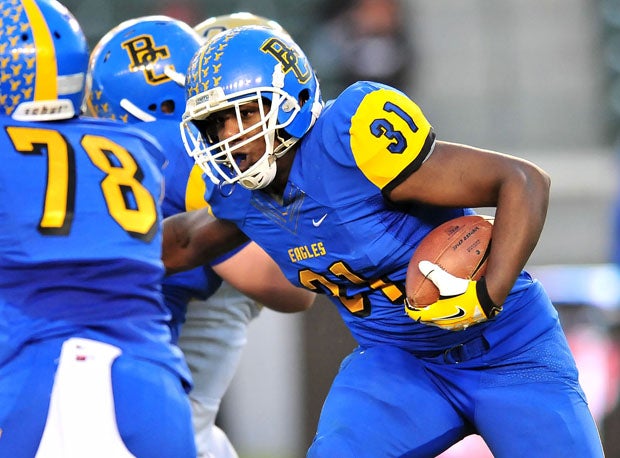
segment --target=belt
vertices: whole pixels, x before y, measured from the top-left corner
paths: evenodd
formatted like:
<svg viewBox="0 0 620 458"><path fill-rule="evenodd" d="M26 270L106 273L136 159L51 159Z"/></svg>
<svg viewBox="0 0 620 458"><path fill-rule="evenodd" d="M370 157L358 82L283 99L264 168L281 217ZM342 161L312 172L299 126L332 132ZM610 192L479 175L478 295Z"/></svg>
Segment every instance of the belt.
<svg viewBox="0 0 620 458"><path fill-rule="evenodd" d="M415 355L423 359L433 359L437 358L445 363L452 364L456 364L470 360L479 357L489 350L490 346L487 341L483 336L480 336L470 340L445 349L433 352L414 352Z"/></svg>

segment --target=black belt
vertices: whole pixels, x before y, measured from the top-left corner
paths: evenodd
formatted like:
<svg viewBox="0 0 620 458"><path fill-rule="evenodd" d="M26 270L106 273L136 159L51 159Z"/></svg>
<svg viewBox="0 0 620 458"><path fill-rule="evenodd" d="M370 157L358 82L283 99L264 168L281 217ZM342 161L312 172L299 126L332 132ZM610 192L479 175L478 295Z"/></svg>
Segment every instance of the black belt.
<svg viewBox="0 0 620 458"><path fill-rule="evenodd" d="M414 352L415 355L423 359L431 359L440 358L443 362L451 364L456 364L476 358L488 351L490 347L487 341L484 337L480 336L473 339L446 349L432 352Z"/></svg>

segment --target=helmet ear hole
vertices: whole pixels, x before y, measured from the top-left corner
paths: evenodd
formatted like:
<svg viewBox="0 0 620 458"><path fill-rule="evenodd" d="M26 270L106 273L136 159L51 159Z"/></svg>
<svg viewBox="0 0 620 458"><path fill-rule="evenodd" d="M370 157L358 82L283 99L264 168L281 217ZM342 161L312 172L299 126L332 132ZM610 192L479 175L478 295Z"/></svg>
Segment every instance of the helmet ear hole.
<svg viewBox="0 0 620 458"><path fill-rule="evenodd" d="M169 99L162 102L160 106L161 112L165 113L170 114L175 112L175 103L174 101Z"/></svg>
<svg viewBox="0 0 620 458"><path fill-rule="evenodd" d="M304 105L309 99L310 97L309 90L305 88L301 91L300 92L298 98L298 100L300 107Z"/></svg>

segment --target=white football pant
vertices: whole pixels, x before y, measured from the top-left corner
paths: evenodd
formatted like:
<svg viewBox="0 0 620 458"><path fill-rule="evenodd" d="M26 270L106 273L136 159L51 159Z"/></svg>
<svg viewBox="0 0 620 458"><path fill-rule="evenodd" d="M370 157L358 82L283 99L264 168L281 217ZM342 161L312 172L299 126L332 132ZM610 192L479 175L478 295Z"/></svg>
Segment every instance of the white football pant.
<svg viewBox="0 0 620 458"><path fill-rule="evenodd" d="M119 348L109 344L89 339L79 338L69 338L63 345L52 391L48 416L36 458L53 458L60 457L69 458L98 457L133 458L121 439L116 422L111 377L111 367L114 361L122 352Z"/></svg>
<svg viewBox="0 0 620 458"><path fill-rule="evenodd" d="M259 314L261 306L223 281L221 287L207 301L191 301L188 306L187 317L180 334L179 345L184 353L194 379L194 387L190 394L198 458L237 458L238 456L226 435L215 423L221 401L229 386L239 365L243 347L247 340L247 328L251 320Z"/></svg>

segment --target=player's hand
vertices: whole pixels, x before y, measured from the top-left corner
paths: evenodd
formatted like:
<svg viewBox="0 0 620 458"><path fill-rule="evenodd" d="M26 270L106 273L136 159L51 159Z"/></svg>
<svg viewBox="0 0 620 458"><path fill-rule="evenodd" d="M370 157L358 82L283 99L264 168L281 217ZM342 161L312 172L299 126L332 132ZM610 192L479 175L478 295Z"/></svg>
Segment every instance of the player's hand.
<svg viewBox="0 0 620 458"><path fill-rule="evenodd" d="M489 297L484 278L478 281L471 280L455 277L437 265L428 261L421 261L418 266L420 271L438 287L440 294L440 299L434 303L424 307L416 307L405 299L405 311L414 320L425 324L432 325L451 330L462 330L474 324L482 322L497 315L501 310L501 306L495 305Z"/></svg>

